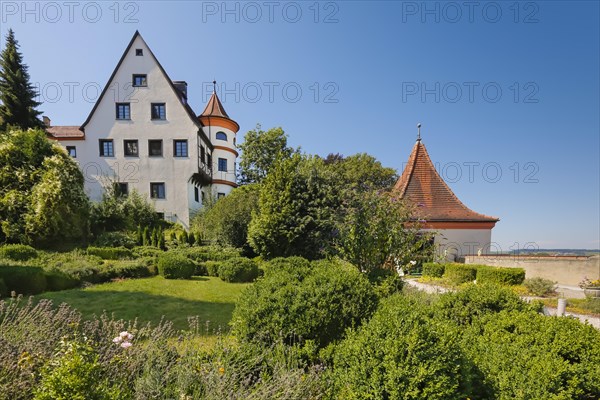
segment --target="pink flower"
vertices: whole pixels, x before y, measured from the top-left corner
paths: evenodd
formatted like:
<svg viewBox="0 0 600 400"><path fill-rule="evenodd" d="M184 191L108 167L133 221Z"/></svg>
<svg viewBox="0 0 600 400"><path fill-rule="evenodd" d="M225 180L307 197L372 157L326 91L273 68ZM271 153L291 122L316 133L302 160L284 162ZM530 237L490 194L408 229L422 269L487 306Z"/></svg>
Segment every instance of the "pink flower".
<svg viewBox="0 0 600 400"><path fill-rule="evenodd" d="M125 341L126 342L121 343L121 347L124 348L128 348L132 346L133 345L129 342Z"/></svg>
<svg viewBox="0 0 600 400"><path fill-rule="evenodd" d="M120 337L116 337L113 339L113 343L116 343L117 344L122 342L122 338L119 336Z"/></svg>

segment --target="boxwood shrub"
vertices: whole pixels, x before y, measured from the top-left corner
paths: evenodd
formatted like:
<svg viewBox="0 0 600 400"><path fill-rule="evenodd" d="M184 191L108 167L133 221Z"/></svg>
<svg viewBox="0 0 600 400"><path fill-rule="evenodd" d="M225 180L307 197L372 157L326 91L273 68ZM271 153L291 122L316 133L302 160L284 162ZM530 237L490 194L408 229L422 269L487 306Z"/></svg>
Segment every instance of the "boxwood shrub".
<svg viewBox="0 0 600 400"><path fill-rule="evenodd" d="M41 267L18 265L0 265L0 277L5 283L8 292L14 291L18 294L22 294L26 295L33 294L37 294L42 292L46 289L47 285L46 275Z"/></svg>
<svg viewBox="0 0 600 400"><path fill-rule="evenodd" d="M18 244L8 244L0 247L0 258L4 258L9 259L15 261L27 261L38 256L38 254L36 250L30 246Z"/></svg>
<svg viewBox="0 0 600 400"><path fill-rule="evenodd" d="M452 283L457 285L465 283L474 281L476 279L477 269L474 265L451 263L445 265L445 271L443 277L447 279Z"/></svg>
<svg viewBox="0 0 600 400"><path fill-rule="evenodd" d="M469 375L463 373L464 364L458 345L457 336L450 327L431 321L428 317L429 311L426 305L397 293L383 301L373 318L357 330L348 332L348 337L335 348L332 376L334 399L463 399L469 397L470 393L462 392L462 380Z"/></svg>
<svg viewBox="0 0 600 400"><path fill-rule="evenodd" d="M45 273L47 284L47 290L53 291L57 291L69 289L74 288L80 285L81 281L65 273L58 270L46 270Z"/></svg>
<svg viewBox="0 0 600 400"><path fill-rule="evenodd" d="M183 255L171 252L162 253L158 258L158 270L160 275L167 279L189 279L195 273L196 264L191 260Z"/></svg>
<svg viewBox="0 0 600 400"><path fill-rule="evenodd" d="M132 252L134 256L139 257L157 257L164 252L160 249L156 247L150 246L137 246L132 249Z"/></svg>
<svg viewBox="0 0 600 400"><path fill-rule="evenodd" d="M105 260L111 260L130 259L134 258L133 254L131 250L124 247L91 247L91 246L87 248L87 254L97 256Z"/></svg>
<svg viewBox="0 0 600 400"><path fill-rule="evenodd" d="M221 262L218 273L221 280L232 283L251 282L257 278L259 274L257 263L250 259L242 257L237 257Z"/></svg>
<svg viewBox="0 0 600 400"><path fill-rule="evenodd" d="M437 278L441 278L444 274L445 270L445 265L447 264L433 263L424 263L423 266L423 270L422 272L423 276L433 277Z"/></svg>
<svg viewBox="0 0 600 400"><path fill-rule="evenodd" d="M206 270L208 276L217 277L219 276L219 268L222 263L223 262L215 261L207 261L202 264L205 266Z"/></svg>
<svg viewBox="0 0 600 400"><path fill-rule="evenodd" d="M476 265L477 270L476 277L478 283L494 283L502 285L518 285L524 282L525 276L525 270L521 268L510 268L496 267L481 265Z"/></svg>
<svg viewBox="0 0 600 400"><path fill-rule="evenodd" d="M128 261L122 260L117 261L107 261L103 266L103 274L107 281L108 280L118 278L139 278L148 277L153 275L150 269L143 260Z"/></svg>
<svg viewBox="0 0 600 400"><path fill-rule="evenodd" d="M289 344L301 343L311 339L316 347L325 347L331 342L342 338L347 328L358 326L374 312L378 301L375 291L365 275L355 267L337 260L318 263L310 268L300 270L282 269L271 269L265 276L246 288L236 304L232 319L233 331L240 340L255 341L271 344L279 340Z"/></svg>

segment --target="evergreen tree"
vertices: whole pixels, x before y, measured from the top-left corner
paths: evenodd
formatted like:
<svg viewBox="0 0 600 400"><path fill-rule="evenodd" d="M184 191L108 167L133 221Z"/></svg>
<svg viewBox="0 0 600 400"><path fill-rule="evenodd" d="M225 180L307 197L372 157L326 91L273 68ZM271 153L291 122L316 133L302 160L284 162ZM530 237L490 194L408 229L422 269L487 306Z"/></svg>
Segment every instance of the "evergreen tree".
<svg viewBox="0 0 600 400"><path fill-rule="evenodd" d="M149 227L148 229L147 225L144 229L143 234L143 245L146 246L150 246L151 244L151 240Z"/></svg>
<svg viewBox="0 0 600 400"><path fill-rule="evenodd" d="M30 82L30 77L28 73L28 67L23 62L22 54L18 51L19 45L15 38L12 29L9 29L6 39L6 45L0 56L0 130L4 130L9 125L16 126L22 129L35 128L43 128L43 123L38 117L42 112L35 110L41 103L35 100L37 94L33 86Z"/></svg>
<svg viewBox="0 0 600 400"><path fill-rule="evenodd" d="M167 247L165 245L165 240L163 231L162 227L159 227L158 234L158 247L163 250Z"/></svg>

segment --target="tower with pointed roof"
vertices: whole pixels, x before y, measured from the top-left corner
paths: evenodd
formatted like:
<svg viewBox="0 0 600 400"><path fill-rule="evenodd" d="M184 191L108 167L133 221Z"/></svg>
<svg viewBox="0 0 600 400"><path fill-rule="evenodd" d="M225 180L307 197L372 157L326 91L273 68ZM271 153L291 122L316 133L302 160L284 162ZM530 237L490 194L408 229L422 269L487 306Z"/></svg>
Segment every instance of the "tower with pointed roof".
<svg viewBox="0 0 600 400"><path fill-rule="evenodd" d="M236 161L238 154L236 147L236 135L239 130L239 125L229 117L217 95L216 90L216 81L213 81L213 92L203 112L198 116L199 120L204 126L204 131L213 145L213 154L212 161L213 167L212 182L213 188L218 197L224 196L237 186L236 181Z"/></svg>
<svg viewBox="0 0 600 400"><path fill-rule="evenodd" d="M417 140L413 147L404 171L393 188L402 198L406 199L415 205L419 213L416 217L420 220L424 230L436 231L435 242L441 254L445 254L450 259L460 256L477 253L480 249L484 253L489 252L491 243L491 230L500 219L475 212L462 203L438 173L435 168L421 139L419 123L419 132Z"/></svg>

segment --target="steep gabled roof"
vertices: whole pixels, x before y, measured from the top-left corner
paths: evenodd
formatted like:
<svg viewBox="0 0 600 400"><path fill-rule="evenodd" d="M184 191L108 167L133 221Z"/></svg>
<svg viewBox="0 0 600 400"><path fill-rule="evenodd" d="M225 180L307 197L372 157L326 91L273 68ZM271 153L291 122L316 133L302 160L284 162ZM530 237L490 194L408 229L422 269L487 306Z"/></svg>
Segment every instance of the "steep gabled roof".
<svg viewBox="0 0 600 400"><path fill-rule="evenodd" d="M463 204L447 185L437 172L424 146L419 138L413 148L404 171L394 186L394 190L399 192L400 197L408 199L419 207L420 216L428 221L459 222L496 222L500 219L474 212Z"/></svg>
<svg viewBox="0 0 600 400"><path fill-rule="evenodd" d="M80 128L84 133L86 126L90 121L94 113L108 90L110 85L121 65L125 59L136 39L139 37L147 48L150 55L154 60L173 91L186 111L192 121L199 129L200 134L202 135L206 143L212 148L212 145L202 130L202 122L198 119L193 111L186 101L183 101L180 93L176 88L166 72L145 41L137 29L133 36L120 59L116 66L103 90L87 118Z"/></svg>

